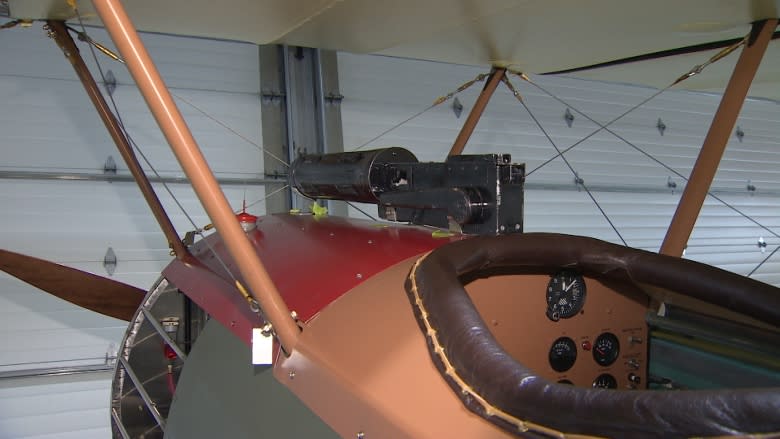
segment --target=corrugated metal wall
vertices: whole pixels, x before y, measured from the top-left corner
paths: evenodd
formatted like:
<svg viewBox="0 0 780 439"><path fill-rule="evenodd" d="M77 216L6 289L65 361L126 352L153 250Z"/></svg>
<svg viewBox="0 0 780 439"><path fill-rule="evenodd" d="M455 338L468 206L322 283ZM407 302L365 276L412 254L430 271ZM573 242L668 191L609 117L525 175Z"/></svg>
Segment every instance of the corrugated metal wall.
<svg viewBox="0 0 780 439"><path fill-rule="evenodd" d="M0 415L3 419L0 433L1 437L49 439L110 438L110 431L107 427L107 418L106 395L111 383L110 375L104 374L89 374L76 377L34 378L7 380L0 382Z"/></svg>
<svg viewBox="0 0 780 439"><path fill-rule="evenodd" d="M36 172L101 174L108 155L116 159L119 174L127 170L63 54L37 24L31 29L3 30L0 36L0 149L0 172L19 171L31 173L28 179L0 179L0 247L106 276L102 261L110 246L119 260L113 278L147 290L170 259L167 244L134 183L84 181L48 181L34 178ZM119 343L127 324L89 312L46 294L0 272L0 373L63 366L102 364L112 343ZM144 39L172 91L256 143L261 143L258 50L254 45L145 34ZM109 375L97 373L78 379L0 379L0 437L55 437L104 438L109 436ZM218 177L245 179L262 177L263 159L260 149L239 138L202 113L181 102L180 107ZM118 83L114 96L132 137L163 176L183 175L123 65L101 57L101 66L112 71ZM199 228L209 222L188 185L173 184L169 187ZM224 188L231 203L239 209L245 195L249 203L264 197L263 187L230 184ZM154 184L180 235L194 228L160 184ZM110 46L110 39L100 30L88 29L94 39ZM99 79L88 47L80 45L84 57ZM263 202L252 207L253 213L264 212Z"/></svg>
<svg viewBox="0 0 780 439"><path fill-rule="evenodd" d="M560 158L537 170L538 166L556 155L556 151L522 105L501 85L493 98L464 153L511 153L515 162L525 162L528 171L525 213L525 231L552 231L591 236L615 242L621 242L588 195L574 184L574 176ZM608 132L599 132L578 145L565 155L592 193L629 245L654 251L659 248L686 181ZM339 55L340 84L345 98L342 104L345 150L355 149L381 133L431 105L436 97L444 95L486 70L482 68L372 56ZM719 197L776 233L780 233L780 108L776 102L748 100L737 122L744 135L741 141L733 135L712 188ZM534 82L569 105L554 99L541 90L513 76L511 80L554 143L563 150L597 130L598 126L574 110L580 110L604 125L657 91L648 88L559 77L532 77ZM611 130L687 178L721 97L716 95L668 90L610 126ZM747 275L780 243L779 238L709 197L686 250L687 257ZM422 114L364 147L403 146L413 151L421 161L440 161L446 156L483 83L479 83L457 96L465 108L460 118L455 117L451 101ZM780 255L763 265L752 277L780 286ZM766 254L758 250L759 236L767 242ZM567 107L574 118L569 128L564 117ZM670 83L683 72L669 72ZM663 134L657 128L659 118L666 127ZM757 188L752 192L747 190L748 183ZM676 184L675 190L668 187L670 181Z"/></svg>
<svg viewBox="0 0 780 439"><path fill-rule="evenodd" d="M114 278L146 288L169 260L162 236L132 184L116 183L0 179L0 246L103 274L102 259L107 247L112 247L120 260ZM100 172L109 154L119 158L59 50L37 29L3 31L0 43L0 171ZM0 371L99 362L125 329L123 323L85 312L2 275L0 281L1 324ZM685 182L607 133L598 133L566 155L630 245L657 251ZM479 68L369 56L339 55L345 149L353 149L426 107L434 100L485 70ZM145 38L173 92L260 144L260 111L257 48L250 45L150 35ZM84 380L0 381L0 437L108 437L108 377L95 376ZM780 226L778 165L780 161L778 143L780 108L773 102L749 101L739 120L745 138L731 141L715 183L721 197L775 232ZM672 91L663 94L610 128L683 175L688 175L718 100L717 96ZM563 119L567 106L514 78L531 110L560 148L566 148L597 128L573 109L581 109L598 121L606 123L655 91L644 88L571 79L536 77L538 84L568 102L575 119L570 128ZM525 212L526 231L555 231L593 236L617 242L618 238L559 158L529 175ZM780 243L779 238L709 199L688 247L687 256L746 275ZM533 170L556 152L523 108L501 87L479 125L466 152L507 152ZM431 110L377 140L369 146L405 146L423 160L443 160L482 84L458 95L465 113L457 119L448 103ZM210 162L221 177L257 178L263 162L262 153L189 106L181 106ZM115 94L127 126L158 169L166 175L179 175L179 170L122 66L105 61L120 83ZM207 222L188 187L173 184L172 189L200 227ZM237 208L245 194L249 202L263 197L262 187L227 186L228 197ZM755 274L755 278L780 285L780 260L774 258ZM170 209L180 234L192 227L174 207ZM763 254L756 245L760 235L769 243ZM103 33L93 29L94 39L109 42ZM666 126L663 136L655 127L660 117ZM161 191L163 203L172 207L171 197ZM667 185L670 179L678 185L673 191ZM262 214L262 202L252 210ZM748 181L757 189L747 192ZM670 80L681 72L669 72Z"/></svg>

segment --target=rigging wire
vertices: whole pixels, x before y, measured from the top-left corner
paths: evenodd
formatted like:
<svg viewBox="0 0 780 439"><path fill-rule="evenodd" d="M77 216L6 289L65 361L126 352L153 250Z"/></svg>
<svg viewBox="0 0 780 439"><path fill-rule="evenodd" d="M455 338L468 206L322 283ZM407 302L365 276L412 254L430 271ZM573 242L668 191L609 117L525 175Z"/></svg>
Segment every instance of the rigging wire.
<svg viewBox="0 0 780 439"><path fill-rule="evenodd" d="M240 209L234 211L235 214L238 214L250 207L265 201L272 196L289 188L291 186L288 184L286 184L281 187L267 194L263 197L251 203L247 204ZM203 227L203 230L211 230L215 226L211 223L210 223Z"/></svg>
<svg viewBox="0 0 780 439"><path fill-rule="evenodd" d="M591 199L622 242L627 246L626 242L604 210L578 175L564 154L603 130L608 132L671 172L687 181L687 178L609 128L613 124L680 82L701 72L705 67L731 53L747 40L744 39L724 49L704 63L696 66L667 87L659 90L605 124L601 124L532 81L525 75L517 74L522 78L543 92L569 107L597 125L599 128L563 150L558 147L507 78L503 81L518 99L551 144L556 150L556 155L547 160L526 174L528 176L558 158L562 159ZM481 74L457 89L438 99L432 104L389 128L357 147L355 151L359 150L401 126L420 116L466 89L478 81L483 81L487 74ZM197 111L248 143L254 146L288 168L288 163L209 114L187 99L173 93L174 97ZM113 97L109 96L122 129L128 139L157 177L160 176L126 130ZM780 235L710 192L708 195L776 237ZM202 235L202 231L197 226L167 185L162 184L198 233ZM79 33L80 39L90 41L78 10L75 10L82 29ZM286 189L290 186L286 185L247 206L253 206ZM772 252L748 274L748 278L780 249L780 246ZM105 76L94 51L92 44L88 44L104 82ZM209 249L214 253L218 260L235 281L235 277L209 244ZM352 203L346 203L374 221L379 221Z"/></svg>
<svg viewBox="0 0 780 439"><path fill-rule="evenodd" d="M726 57L748 41L750 34L747 34L739 41L723 49L709 58L706 62L696 65L665 88L658 90L653 94L617 117L603 125L597 123L600 127L596 130L577 142L565 149L560 155L565 153L577 146L589 138L611 125L615 122L679 83L683 81L699 74L708 66ZM558 157L558 154L535 168L525 175L528 176L549 163ZM519 76L530 83L535 85L527 76L521 73L515 73ZM557 99L557 97L545 91L553 97Z"/></svg>
<svg viewBox="0 0 780 439"><path fill-rule="evenodd" d="M416 118L420 116L435 107L436 105L433 104L419 111L411 116L385 130L376 136L370 139L359 146L352 151L357 151L361 149L392 131Z"/></svg>
<svg viewBox="0 0 780 439"><path fill-rule="evenodd" d="M246 208L248 208L265 201L272 196L285 190L291 187L290 186L289 184L286 184L281 187L275 190L270 193L268 193L262 198L251 203L246 205ZM235 213L240 213L240 209L239 211L235 211Z"/></svg>
<svg viewBox="0 0 780 439"><path fill-rule="evenodd" d="M554 99L572 109L598 126L597 130L562 151L557 148L558 154L544 162L526 174L526 177L560 156L572 170L568 162L562 155L602 130L606 131L658 164L687 182L688 178L664 163L644 150L607 127L637 108L679 83L693 76L700 74L705 68L729 55L748 42L750 34L746 34L744 38L725 48L709 58L706 62L694 66L686 73L677 78L673 83L650 96L609 122L603 125L534 82L524 74L514 72L521 78ZM749 221L776 237L780 237L780 235L737 208L708 190L706 194ZM748 278L753 274L776 253L780 250L780 245L758 264L747 276ZM528 110L517 92L508 81L505 81L510 90Z"/></svg>
<svg viewBox="0 0 780 439"><path fill-rule="evenodd" d="M456 89L436 99L432 104L385 130L376 136L370 139L353 150L357 151L361 149L392 131L418 117L430 110L452 98L459 93L467 89L477 82L480 82L490 75L489 73L483 73L478 75L474 78L464 83Z"/></svg>
<svg viewBox="0 0 780 439"><path fill-rule="evenodd" d="M747 277L749 277L752 275L762 266L774 255L780 250L780 246L778 246L768 255L752 270L748 273Z"/></svg>
<svg viewBox="0 0 780 439"><path fill-rule="evenodd" d="M380 220L369 214L355 204L347 200L335 200L338 201L342 201L344 202L375 222L380 222ZM297 188L293 188L295 194L306 200L310 200L311 202L316 204L318 200L317 198L313 198L300 192Z"/></svg>
<svg viewBox="0 0 780 439"><path fill-rule="evenodd" d="M379 220L366 212L353 203L349 201L346 201L347 204L357 210L364 215L375 222L379 222Z"/></svg>
<svg viewBox="0 0 780 439"><path fill-rule="evenodd" d="M172 92L170 92L172 96L194 109L203 115L251 145L255 147L262 152L268 155L286 167L290 168L290 164L269 151L265 148L238 132L228 125L216 118L206 112L187 99Z"/></svg>
<svg viewBox="0 0 780 439"><path fill-rule="evenodd" d="M485 80L491 73L481 73L472 79L462 84L454 90L449 92L445 95L439 97L429 106L421 110L409 117L385 130L376 136L365 142L352 151L357 151L399 127L420 116L435 107L451 99L461 92L469 88L474 84ZM381 222L376 218L349 201L346 201L347 204L357 210L364 215L375 222Z"/></svg>
<svg viewBox="0 0 780 439"><path fill-rule="evenodd" d="M505 77L505 83L517 98L520 103L525 109L544 135L573 174L578 185L582 186L585 191L619 238L624 246L629 246L625 240L600 204L593 195L583 180L579 178L578 174L566 157L562 154L560 149L546 130L530 109L523 99L521 99L514 86L512 86L510 81Z"/></svg>
<svg viewBox="0 0 780 439"><path fill-rule="evenodd" d="M289 164L247 137L243 135L231 127L220 120L214 117L199 107L189 100L169 90L170 94L177 99L194 109L209 119L221 126L225 129L274 159L286 167L290 166ZM99 50L105 55L125 65L125 61L116 53L93 39L85 31L80 31L66 24L67 29L77 34L79 40L85 42L90 45ZM84 28L82 23L82 30Z"/></svg>
<svg viewBox="0 0 780 439"><path fill-rule="evenodd" d="M587 119L626 144L672 173L688 182L688 177L669 166L629 140L604 125L603 126L597 121L562 99L556 96L544 88L532 81L526 80L532 85L549 96L570 108ZM706 193L711 197L738 214L774 236L780 238L780 234L763 225L753 218L716 195L710 191Z"/></svg>
<svg viewBox="0 0 780 439"><path fill-rule="evenodd" d="M621 114L587 135L573 144L561 151L559 150L557 154L536 167L530 171L526 173L526 178L532 174L556 159L579 145L619 120L656 97L671 87L669 86L656 92L630 108Z"/></svg>
<svg viewBox="0 0 780 439"><path fill-rule="evenodd" d="M280 163L289 169L290 164L280 158L220 120L210 114L189 100L169 90L172 96L200 113L217 124ZM67 29L77 33L79 40L87 43L96 48L109 57L125 65L125 61L120 56L96 41L86 34L86 31L79 31L70 26L66 25ZM283 190L290 186L286 185L281 189L273 192L260 199L249 204L247 207L252 206L264 201L272 195ZM124 132L128 139L132 140L127 132ZM148 160L144 157L147 165L151 166ZM233 212L240 213L240 209ZM159 175L155 170L155 174L159 177ZM118 112L115 105L115 111ZM139 148L134 144L137 150ZM139 150L142 155L144 154Z"/></svg>
<svg viewBox="0 0 780 439"><path fill-rule="evenodd" d="M139 154L155 175L160 179L160 175L156 169L150 162L141 149L132 138L126 128L116 103L112 95L109 93L109 100L111 101L115 116L119 126L126 137L133 147ZM195 229L196 234L203 236L203 230L197 226L197 225L167 184L163 180L161 183L186 218ZM209 240L204 240L208 248L220 265L231 278L231 280L236 281L236 277L224 261L214 249ZM103 69L92 45L88 44L91 54L95 62L103 83L107 82ZM80 26L84 35L87 35L86 28L83 23L82 17L78 8L74 7L75 12Z"/></svg>

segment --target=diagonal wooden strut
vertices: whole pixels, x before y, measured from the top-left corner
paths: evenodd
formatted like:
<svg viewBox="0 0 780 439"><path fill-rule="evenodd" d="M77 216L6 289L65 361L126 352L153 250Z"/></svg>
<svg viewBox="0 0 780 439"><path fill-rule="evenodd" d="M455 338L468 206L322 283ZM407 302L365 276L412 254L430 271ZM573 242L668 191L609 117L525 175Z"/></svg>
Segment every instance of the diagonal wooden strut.
<svg viewBox="0 0 780 439"><path fill-rule="evenodd" d="M778 23L778 18L755 23L751 35L755 37L751 44L745 46L735 67L700 152L668 230L660 250L661 254L680 257L688 241L727 144L732 131L753 79L773 33Z"/></svg>
<svg viewBox="0 0 780 439"><path fill-rule="evenodd" d="M478 122L495 90L506 74L506 68L496 68L491 74L486 85L476 101L468 117L464 123L448 155L460 155L463 151Z"/></svg>
<svg viewBox="0 0 780 439"><path fill-rule="evenodd" d="M51 20L46 22L53 38L72 65L87 93L129 169L166 238L177 259L181 259L188 253L142 168L129 142L116 118L109 107L81 56L79 51L68 31L64 22Z"/></svg>
<svg viewBox="0 0 780 439"><path fill-rule="evenodd" d="M284 351L288 354L292 353L299 337L300 329L292 318L290 311L235 216L224 194L218 184L199 147L133 25L119 0L94 0L93 5L124 59L130 72L175 155L192 184L199 199L215 226L218 233L247 283L252 296L256 300L274 331Z"/></svg>

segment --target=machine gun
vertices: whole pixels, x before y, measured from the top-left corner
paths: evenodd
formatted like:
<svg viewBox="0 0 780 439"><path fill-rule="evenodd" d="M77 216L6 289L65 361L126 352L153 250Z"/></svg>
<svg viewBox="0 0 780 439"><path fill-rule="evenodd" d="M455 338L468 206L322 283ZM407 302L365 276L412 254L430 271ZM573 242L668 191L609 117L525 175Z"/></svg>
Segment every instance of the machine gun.
<svg viewBox="0 0 780 439"><path fill-rule="evenodd" d="M464 233L486 235L520 233L523 229L523 188L525 172L525 164L512 164L510 154L457 155L448 157L444 162L420 163L413 154L404 148L393 147L383 149L327 154L303 155L291 165L291 184L304 196L312 198L377 204L379 217L386 220L460 230Z"/></svg>

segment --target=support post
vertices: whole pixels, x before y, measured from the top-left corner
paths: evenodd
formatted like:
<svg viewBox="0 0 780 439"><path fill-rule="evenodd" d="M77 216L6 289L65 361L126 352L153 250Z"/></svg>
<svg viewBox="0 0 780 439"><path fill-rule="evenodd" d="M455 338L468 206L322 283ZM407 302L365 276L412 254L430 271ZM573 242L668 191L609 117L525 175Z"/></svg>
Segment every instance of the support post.
<svg viewBox="0 0 780 439"><path fill-rule="evenodd" d="M78 49L68 31L64 22L51 20L46 22L51 35L72 65L100 117L123 158L166 238L170 247L178 259L182 259L188 253L141 166L128 140L114 115L111 111L89 70L83 60Z"/></svg>
<svg viewBox="0 0 780 439"><path fill-rule="evenodd" d="M477 99L468 117L464 123L448 155L460 155L463 151L467 142L472 134L497 86L502 81L506 73L506 68L496 68L491 74L486 85Z"/></svg>
<svg viewBox="0 0 780 439"><path fill-rule="evenodd" d="M122 5L119 0L93 0L96 10L124 59L147 104L186 174L192 182L195 191L246 282L253 299L257 301L276 334L284 351L289 354L294 350L300 331L292 317L289 310L236 218L188 127Z"/></svg>
<svg viewBox="0 0 780 439"><path fill-rule="evenodd" d="M777 18L754 23L751 41L744 47L730 79L700 152L666 235L660 250L661 254L680 257L687 243L715 174L732 131L751 84L774 30L778 23Z"/></svg>
<svg viewBox="0 0 780 439"><path fill-rule="evenodd" d="M258 45L260 74L262 142L264 153L264 172L266 176L287 176L289 171L288 163L291 157L287 126L287 100L284 65L281 46L273 45ZM266 193L281 192L265 199L266 214L288 212L292 207L293 192L289 187L281 189L289 184L289 178L281 178L274 184L269 184L265 186Z"/></svg>

